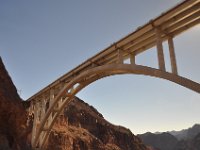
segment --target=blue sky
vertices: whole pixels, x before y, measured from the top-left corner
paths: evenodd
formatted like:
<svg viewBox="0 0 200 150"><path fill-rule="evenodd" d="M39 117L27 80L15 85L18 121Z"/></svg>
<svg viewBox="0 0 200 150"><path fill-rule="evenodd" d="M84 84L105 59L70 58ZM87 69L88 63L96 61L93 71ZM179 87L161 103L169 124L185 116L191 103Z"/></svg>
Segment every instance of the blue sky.
<svg viewBox="0 0 200 150"><path fill-rule="evenodd" d="M34 94L41 89L78 65L87 59L133 31L138 27L144 24L180 2L181 0L97 0L61 0L57 1L53 0L37 0L31 1L23 0L13 1L2 0L0 3L0 54L6 66L8 71L14 82L22 98L26 99ZM138 75L118 75L102 79L90 85L77 95L79 97L95 107L98 111L102 113L107 120L115 124L123 125L132 130L134 134L149 131L153 132L158 131L177 130L191 126L195 123L200 123L200 95L190 90L165 80ZM191 79L199 83L200 81L200 71L199 67L200 45L200 27L199 25L192 29L175 38L175 48L177 56L177 60L178 70L180 75ZM157 67L157 58L155 47L147 52L138 56L136 59L137 63L154 67ZM165 57L167 61L167 69L170 71L167 46L165 42L164 47Z"/></svg>

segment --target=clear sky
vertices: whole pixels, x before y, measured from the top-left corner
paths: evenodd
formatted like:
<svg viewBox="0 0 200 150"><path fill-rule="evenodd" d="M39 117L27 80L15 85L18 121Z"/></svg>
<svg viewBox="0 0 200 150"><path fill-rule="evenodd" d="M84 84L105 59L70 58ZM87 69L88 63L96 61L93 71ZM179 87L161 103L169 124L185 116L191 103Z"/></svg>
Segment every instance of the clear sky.
<svg viewBox="0 0 200 150"><path fill-rule="evenodd" d="M78 65L87 59L110 45L126 35L134 31L137 27L141 26L170 8L182 0L79 0L34 0L30 1L24 0L0 0L0 54L18 90L20 95L23 99L27 99L41 89ZM118 75L102 79L92 84L80 92L77 96L94 106L97 110L103 114L106 119L112 123L130 128L135 134L149 131L153 132L158 131L177 130L189 127L196 123L200 123L200 95L190 90L165 80L139 75ZM200 27L199 25L192 29L175 38L175 46L177 57L178 70L180 75L191 79L199 83L200 81L200 57ZM157 57L155 48L139 56L135 60L140 64L157 67ZM167 68L169 71L168 50L164 43L164 50L167 61Z"/></svg>

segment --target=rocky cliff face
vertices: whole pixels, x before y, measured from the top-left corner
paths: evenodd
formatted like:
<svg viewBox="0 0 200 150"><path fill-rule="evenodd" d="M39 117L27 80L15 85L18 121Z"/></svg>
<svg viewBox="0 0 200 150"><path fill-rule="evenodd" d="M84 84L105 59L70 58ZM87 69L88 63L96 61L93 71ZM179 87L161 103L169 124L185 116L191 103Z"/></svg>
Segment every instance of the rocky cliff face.
<svg viewBox="0 0 200 150"><path fill-rule="evenodd" d="M123 127L113 125L106 121L100 113L95 109L76 97L73 102L67 107L57 120L50 134L49 140L46 145L46 150L147 150L146 146L143 144L139 138L131 133L131 131ZM26 111L25 104L27 105L27 102L23 102L20 98L15 87L4 66L0 58L0 150L30 150L30 139L32 126L31 124L27 125L27 119L29 118ZM32 120L28 120L30 122Z"/></svg>
<svg viewBox="0 0 200 150"><path fill-rule="evenodd" d="M28 149L28 146L26 138L26 131L27 133L26 126L26 112L22 102L12 81L2 62L1 57L0 60L0 149L3 150L7 150L14 149L12 150Z"/></svg>
<svg viewBox="0 0 200 150"><path fill-rule="evenodd" d="M53 130L50 135L49 141L47 145L47 149L52 150L56 149L57 150L146 150L146 147L137 136L134 136L131 131L123 127L113 125L105 120L101 114L95 109L87 104L81 100L76 97L71 104L67 107L54 126Z"/></svg>

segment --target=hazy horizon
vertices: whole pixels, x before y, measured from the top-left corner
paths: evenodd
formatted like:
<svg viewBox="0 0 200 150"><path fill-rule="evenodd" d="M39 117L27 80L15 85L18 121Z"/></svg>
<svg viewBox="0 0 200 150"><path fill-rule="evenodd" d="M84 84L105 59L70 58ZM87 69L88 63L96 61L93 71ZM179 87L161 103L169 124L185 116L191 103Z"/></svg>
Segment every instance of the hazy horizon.
<svg viewBox="0 0 200 150"><path fill-rule="evenodd" d="M66 1L62 0L58 2L52 0L32 1L18 0L20 1L4 1L0 2L0 19L2 23L0 25L0 55L21 97L25 100L64 74L94 55L138 28L167 10L171 8L182 0L152 0L151 2L144 0L138 0L134 1L130 0L122 1L118 0L104 1L95 1L90 0L82 1ZM135 134L150 132L159 132L185 129L192 126L196 123L200 123L200 94L194 92L174 83L161 79L139 75L114 75L116 76L107 77L93 83L76 95L96 108L109 122L129 128ZM200 64L199 55L200 57L200 39L200 24L178 36L174 39L176 56L179 75L200 83L200 71L198 68ZM143 54L139 55L136 59L137 64L146 65L152 67L157 67L157 56L156 49L152 48ZM168 49L166 43L164 43L164 49L167 71L170 71L170 66Z"/></svg>

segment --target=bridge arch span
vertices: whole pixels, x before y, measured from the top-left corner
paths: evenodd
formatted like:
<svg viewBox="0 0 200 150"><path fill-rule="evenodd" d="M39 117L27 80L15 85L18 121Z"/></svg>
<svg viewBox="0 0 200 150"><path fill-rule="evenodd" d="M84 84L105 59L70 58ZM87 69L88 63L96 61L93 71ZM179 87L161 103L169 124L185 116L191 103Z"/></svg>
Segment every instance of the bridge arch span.
<svg viewBox="0 0 200 150"><path fill-rule="evenodd" d="M75 77L67 84L60 91L58 95L57 95L47 111L42 119L35 136L35 141L32 145L36 147L39 143L40 147L43 147L53 125L56 119L64 108L66 106L71 102L76 94L84 88L97 80L105 77L114 75L119 74L132 74L145 75L163 79L173 82L180 85L197 92L198 93L200 93L200 84L197 83L193 81L177 75L172 73L166 72L159 69L157 69L145 66L129 64L108 64L110 65L106 65L95 67L91 69L85 71Z"/></svg>
<svg viewBox="0 0 200 150"><path fill-rule="evenodd" d="M200 0L185 0L176 6L140 27L130 34L121 39L87 60L40 91L28 99L32 103L28 113L34 114L34 120L32 132L32 140L31 142L33 149L44 149L45 142L56 119L65 106L69 103L78 92L88 85L97 80L105 77L117 74L134 74L150 76L165 79L197 92L200 93L200 84L180 76L178 74L174 44L173 39L180 34L200 23L200 13L199 8L200 4ZM158 69L140 65L136 65L136 59L137 55L146 51L156 46L157 52ZM169 55L171 67L171 73L166 71L163 45L163 41L167 41L169 50ZM130 59L130 64L124 64L124 60Z"/></svg>

